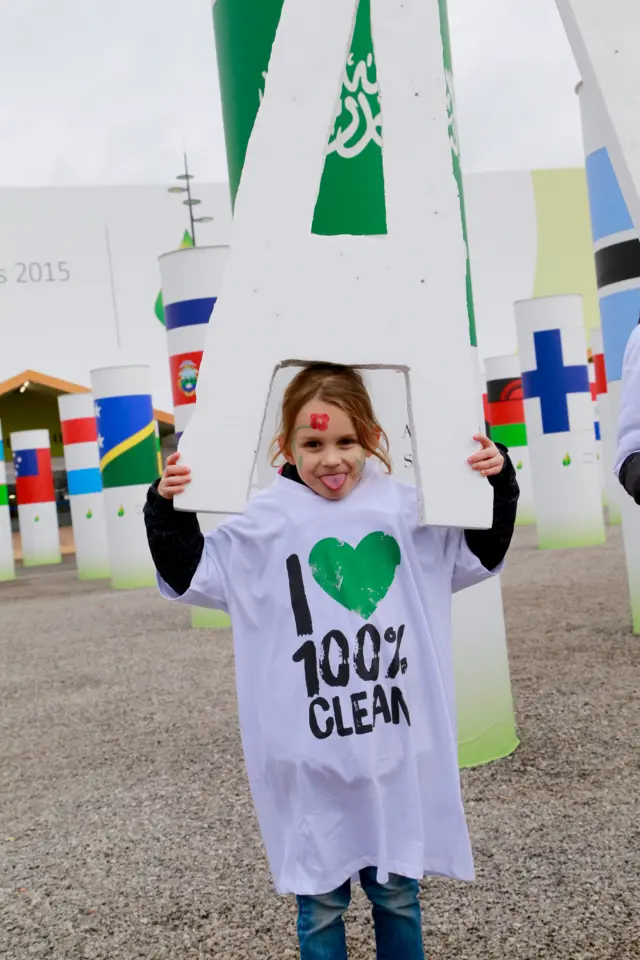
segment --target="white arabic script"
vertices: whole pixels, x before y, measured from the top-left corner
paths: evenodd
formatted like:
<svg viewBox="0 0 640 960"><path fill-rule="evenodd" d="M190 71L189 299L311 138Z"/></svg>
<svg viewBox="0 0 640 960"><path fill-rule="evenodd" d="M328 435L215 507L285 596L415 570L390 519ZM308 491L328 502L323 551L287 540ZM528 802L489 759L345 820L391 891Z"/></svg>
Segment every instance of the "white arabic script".
<svg viewBox="0 0 640 960"><path fill-rule="evenodd" d="M446 91L446 101L448 120L449 139L452 151L458 159L460 155L459 150L459 141L457 123L457 115L455 98L453 80L453 76L451 70L445 69Z"/></svg>
<svg viewBox="0 0 640 960"><path fill-rule="evenodd" d="M344 159L349 159L360 155L371 142L382 148L382 123L378 81L369 79L369 69L375 69L373 53L369 53L365 59L354 64L354 55L350 54L343 79L343 95L334 124L334 132L328 143L327 154L336 153ZM336 126L343 111L350 115L350 120L346 127ZM374 106L369 98L374 98L377 102L377 111L374 116ZM349 68L353 71L349 77Z"/></svg>
<svg viewBox="0 0 640 960"><path fill-rule="evenodd" d="M378 81L369 79L369 70L374 69L374 53L369 53L365 60L354 63L354 56L350 53L343 79L343 96L340 101L327 147L327 155L334 153L345 159L351 159L361 154L371 142L382 148L382 125ZM258 90L259 103L262 104L267 77L267 71L263 71L262 75L264 82L262 88ZM337 126L340 116L346 112L350 117L346 127ZM377 102L377 110L374 114L375 107L369 98L375 98Z"/></svg>

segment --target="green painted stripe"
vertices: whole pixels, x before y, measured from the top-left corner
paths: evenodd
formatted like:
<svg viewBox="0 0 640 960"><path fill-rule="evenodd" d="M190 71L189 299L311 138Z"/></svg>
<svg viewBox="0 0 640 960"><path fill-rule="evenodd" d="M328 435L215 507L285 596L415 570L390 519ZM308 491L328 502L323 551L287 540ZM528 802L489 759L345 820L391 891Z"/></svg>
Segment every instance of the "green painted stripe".
<svg viewBox="0 0 640 960"><path fill-rule="evenodd" d="M7 506L9 502L8 495L8 490L6 485L0 483L0 506Z"/></svg>
<svg viewBox="0 0 640 960"><path fill-rule="evenodd" d="M158 460L157 456L155 434L152 433L141 442L106 465L102 471L103 487L109 488L142 484L150 484L158 478Z"/></svg>
<svg viewBox="0 0 640 960"><path fill-rule="evenodd" d="M516 447L523 447L527 446L527 433L525 424L514 424L510 425L492 426L490 430L491 438L494 442L500 443L509 448Z"/></svg>

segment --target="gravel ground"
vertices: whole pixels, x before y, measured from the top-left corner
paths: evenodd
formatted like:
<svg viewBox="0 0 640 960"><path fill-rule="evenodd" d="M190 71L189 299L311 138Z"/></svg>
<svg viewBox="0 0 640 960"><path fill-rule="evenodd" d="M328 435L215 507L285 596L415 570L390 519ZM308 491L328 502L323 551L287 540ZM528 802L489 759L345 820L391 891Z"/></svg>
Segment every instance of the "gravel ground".
<svg viewBox="0 0 640 960"><path fill-rule="evenodd" d="M98 585L78 585L69 559L59 569L23 574L18 583L0 586L0 955L7 960L30 958L220 960L296 958L295 903L272 890L247 788L237 724L230 635L188 630L188 612L160 600L153 590L117 595ZM531 531L519 531L504 581L513 677L522 745L513 758L462 775L479 880L472 886L434 879L423 884L424 938L430 956L439 960L533 960L619 960L640 957L639 709L640 641L629 634L627 597L619 531L613 530L606 548L548 554L535 550ZM365 900L357 890L348 923L352 959L374 957L372 931Z"/></svg>

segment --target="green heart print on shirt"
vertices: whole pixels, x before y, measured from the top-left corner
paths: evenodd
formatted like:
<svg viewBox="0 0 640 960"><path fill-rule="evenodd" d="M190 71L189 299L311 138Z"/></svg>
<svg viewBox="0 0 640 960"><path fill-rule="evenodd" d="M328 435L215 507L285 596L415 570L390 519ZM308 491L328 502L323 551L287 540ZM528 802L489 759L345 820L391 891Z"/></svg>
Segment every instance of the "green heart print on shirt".
<svg viewBox="0 0 640 960"><path fill-rule="evenodd" d="M349 544L334 538L323 539L314 546L309 556L309 564L314 578L322 590L347 609L367 619L373 614L390 589L395 577L396 569L401 562L400 547L394 538L381 532L375 532L368 535L354 548Z"/></svg>

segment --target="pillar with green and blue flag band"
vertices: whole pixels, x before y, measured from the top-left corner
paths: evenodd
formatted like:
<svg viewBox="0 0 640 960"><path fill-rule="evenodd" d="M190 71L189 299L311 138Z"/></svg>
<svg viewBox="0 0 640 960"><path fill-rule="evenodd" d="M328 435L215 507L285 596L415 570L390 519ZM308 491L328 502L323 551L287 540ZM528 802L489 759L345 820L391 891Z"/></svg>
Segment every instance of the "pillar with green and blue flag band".
<svg viewBox="0 0 640 960"><path fill-rule="evenodd" d="M122 366L93 370L91 374L96 418L109 552L109 561L112 586L116 589L128 589L154 585L156 581L154 564L149 550L143 516L143 511L148 487L159 475L154 413L150 385L150 369L146 366Z"/></svg>

